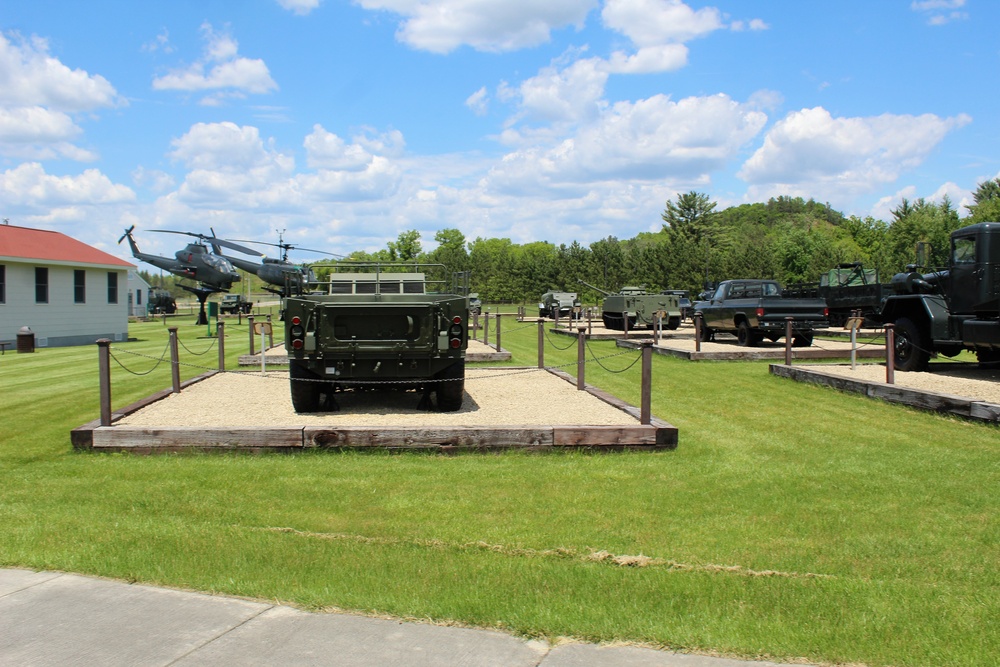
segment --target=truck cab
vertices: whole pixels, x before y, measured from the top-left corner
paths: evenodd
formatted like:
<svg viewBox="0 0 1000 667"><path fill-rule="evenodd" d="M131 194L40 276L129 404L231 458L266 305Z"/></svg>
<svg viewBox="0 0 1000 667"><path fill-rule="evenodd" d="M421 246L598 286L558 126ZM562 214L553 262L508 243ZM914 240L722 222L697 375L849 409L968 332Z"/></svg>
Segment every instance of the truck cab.
<svg viewBox="0 0 1000 667"><path fill-rule="evenodd" d="M894 360L896 368L905 371L926 370L931 355L955 356L964 349L974 351L981 363L1000 361L1000 243L1000 223L986 222L967 226L952 232L948 269L921 274L914 267L893 277L891 294L886 298L881 311L882 322L895 324Z"/></svg>

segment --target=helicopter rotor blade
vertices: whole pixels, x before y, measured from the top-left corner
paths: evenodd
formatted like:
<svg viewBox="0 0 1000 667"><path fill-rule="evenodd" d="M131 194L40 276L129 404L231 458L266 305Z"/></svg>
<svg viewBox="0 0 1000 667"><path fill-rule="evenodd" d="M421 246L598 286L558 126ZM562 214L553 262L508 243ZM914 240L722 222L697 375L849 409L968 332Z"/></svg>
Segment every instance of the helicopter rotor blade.
<svg viewBox="0 0 1000 667"><path fill-rule="evenodd" d="M171 230L150 230L159 233L170 233L191 236L207 242L232 249L242 253L260 257L264 257L264 254L258 251L218 237L191 232Z"/></svg>
<svg viewBox="0 0 1000 667"><path fill-rule="evenodd" d="M267 245L280 248L284 251L291 250L298 250L326 255L338 258L343 258L343 256L331 252L314 249L304 248L291 244L284 243L278 244L276 243L236 239L241 242Z"/></svg>

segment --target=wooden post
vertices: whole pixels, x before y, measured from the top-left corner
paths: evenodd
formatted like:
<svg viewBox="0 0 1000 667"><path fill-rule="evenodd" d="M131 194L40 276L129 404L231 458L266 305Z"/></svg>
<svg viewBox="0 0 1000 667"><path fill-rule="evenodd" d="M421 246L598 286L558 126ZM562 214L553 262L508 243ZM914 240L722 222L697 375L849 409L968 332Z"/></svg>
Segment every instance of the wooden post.
<svg viewBox="0 0 1000 667"><path fill-rule="evenodd" d="M177 327L168 327L169 337L169 343L171 358L171 365L172 387L173 393L180 393L179 349L178 348Z"/></svg>
<svg viewBox="0 0 1000 667"><path fill-rule="evenodd" d="M100 407L100 422L101 426L111 426L111 396L110 373L110 339L103 338L96 341L99 349L99 385Z"/></svg>
<svg viewBox="0 0 1000 667"><path fill-rule="evenodd" d="M274 348L273 330L273 326L268 326L267 330L268 336L268 348ZM266 320L269 325L271 324L271 314L268 314Z"/></svg>
<svg viewBox="0 0 1000 667"><path fill-rule="evenodd" d="M587 310L587 332L589 336L592 332L592 309L588 307Z"/></svg>
<svg viewBox="0 0 1000 667"><path fill-rule="evenodd" d="M793 317L788 316L784 319L786 320L785 341L785 365L788 366L792 365L792 341L793 337L792 332L792 327Z"/></svg>
<svg viewBox="0 0 1000 667"><path fill-rule="evenodd" d="M894 356L895 336L893 323L885 323L886 341L886 383L891 385L894 384Z"/></svg>
<svg viewBox="0 0 1000 667"><path fill-rule="evenodd" d="M703 316L700 312L693 315L695 333L695 352L701 352L702 331L704 326Z"/></svg>
<svg viewBox="0 0 1000 667"><path fill-rule="evenodd" d="M544 368L544 322L540 317L537 321L537 342L538 364L538 368L540 369Z"/></svg>
<svg viewBox="0 0 1000 667"><path fill-rule="evenodd" d="M629 330L629 318L627 308L623 313L623 327L624 337L623 335L624 340L628 340Z"/></svg>
<svg viewBox="0 0 1000 667"><path fill-rule="evenodd" d="M490 315L489 310L487 310L484 317L483 338L483 343L488 346L489 343L489 327Z"/></svg>
<svg viewBox="0 0 1000 667"><path fill-rule="evenodd" d="M643 341L642 346L642 358L641 363L642 367L641 388L640 424L647 425L651 424L651 386L652 388L651 376L652 344L648 341Z"/></svg>
<svg viewBox="0 0 1000 667"><path fill-rule="evenodd" d="M217 321L217 333L218 353L219 371L225 371L225 355L224 330L225 324L221 321Z"/></svg>
<svg viewBox="0 0 1000 667"><path fill-rule="evenodd" d="M578 327L578 349L577 372L577 389L582 391L585 387L585 328L581 327Z"/></svg>
<svg viewBox="0 0 1000 667"><path fill-rule="evenodd" d="M496 328L495 335L496 341L495 348L499 353L501 350L501 313L497 311L495 318Z"/></svg>
<svg viewBox="0 0 1000 667"><path fill-rule="evenodd" d="M472 337L473 339L478 340L479 320L479 312L475 312L473 315L472 330L473 328Z"/></svg>
<svg viewBox="0 0 1000 667"><path fill-rule="evenodd" d="M255 319L253 315L249 315L248 318L249 340L249 354L251 355L255 354L255 340L254 323L254 319Z"/></svg>

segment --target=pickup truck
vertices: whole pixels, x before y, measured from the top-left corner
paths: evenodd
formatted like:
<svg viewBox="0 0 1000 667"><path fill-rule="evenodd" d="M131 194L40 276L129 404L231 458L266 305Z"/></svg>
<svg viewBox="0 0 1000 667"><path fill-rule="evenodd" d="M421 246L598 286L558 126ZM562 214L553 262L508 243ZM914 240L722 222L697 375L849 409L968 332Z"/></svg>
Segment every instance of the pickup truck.
<svg viewBox="0 0 1000 667"><path fill-rule="evenodd" d="M731 280L720 283L708 300L697 302L694 307L696 316L702 317L701 336L703 341L711 341L717 331L735 334L740 346L756 346L765 338L774 342L785 335L787 317L792 317L793 345L804 347L812 344L814 329L828 326L828 310L824 300L817 298L783 298L780 285L776 281L762 280Z"/></svg>

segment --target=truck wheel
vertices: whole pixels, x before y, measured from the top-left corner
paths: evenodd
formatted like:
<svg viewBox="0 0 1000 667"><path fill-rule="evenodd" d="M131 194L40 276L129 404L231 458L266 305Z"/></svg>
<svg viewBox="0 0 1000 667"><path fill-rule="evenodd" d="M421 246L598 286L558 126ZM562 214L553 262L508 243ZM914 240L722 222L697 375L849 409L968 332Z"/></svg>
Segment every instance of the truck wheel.
<svg viewBox="0 0 1000 667"><path fill-rule="evenodd" d="M741 321L738 326L737 335L738 344L745 347L750 346L755 346L758 342L757 338L752 331L749 325L746 321Z"/></svg>
<svg viewBox="0 0 1000 667"><path fill-rule="evenodd" d="M812 345L813 341L813 334L809 333L799 333L793 335L792 347L808 347Z"/></svg>
<svg viewBox="0 0 1000 667"><path fill-rule="evenodd" d="M700 328L700 337L702 342L710 342L714 336L714 332L709 327L702 325Z"/></svg>
<svg viewBox="0 0 1000 667"><path fill-rule="evenodd" d="M678 329L681 323L681 317L669 317L667 321L666 327L670 330L674 330Z"/></svg>
<svg viewBox="0 0 1000 667"><path fill-rule="evenodd" d="M893 351L895 368L904 372L923 371L927 369L930 354L927 348L928 346L917 324L909 318L900 318L895 323L895 342Z"/></svg>
<svg viewBox="0 0 1000 667"><path fill-rule="evenodd" d="M989 364L1000 362L1000 350L994 349L976 349L977 360L980 365Z"/></svg>
<svg viewBox="0 0 1000 667"><path fill-rule="evenodd" d="M321 391L323 386L312 372L301 366L298 362L291 360L289 365L290 385L291 397L294 410L298 413L312 413L319 411Z"/></svg>
<svg viewBox="0 0 1000 667"><path fill-rule="evenodd" d="M464 360L459 360L436 375L435 379L440 380L436 384L437 402L438 410L442 412L451 412L458 411L462 406L464 395Z"/></svg>

